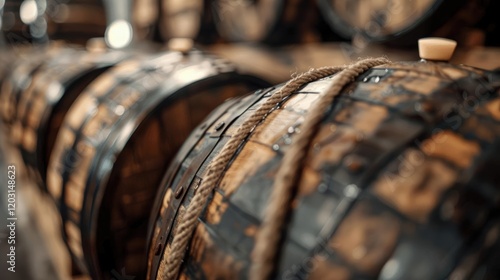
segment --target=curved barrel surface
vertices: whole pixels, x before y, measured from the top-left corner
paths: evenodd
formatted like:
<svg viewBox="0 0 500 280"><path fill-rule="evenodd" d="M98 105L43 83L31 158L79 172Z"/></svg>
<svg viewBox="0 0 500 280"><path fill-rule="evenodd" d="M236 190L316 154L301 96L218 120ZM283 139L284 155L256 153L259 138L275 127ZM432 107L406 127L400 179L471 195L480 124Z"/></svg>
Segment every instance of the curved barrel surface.
<svg viewBox="0 0 500 280"><path fill-rule="evenodd" d="M227 98L243 94L266 84L259 79L238 73L232 64L198 51L192 51L186 54L178 52L166 52L123 62L97 78L77 99L65 117L56 141L47 172L47 184L49 192L59 205L62 213L65 237L73 255L81 267L97 279L107 279L112 277L111 272L124 267L129 275L139 275L144 272L146 226L159 183L168 163L193 128L214 108Z"/></svg>
<svg viewBox="0 0 500 280"><path fill-rule="evenodd" d="M290 208L290 219L284 232L275 277L286 279L362 279L368 278L391 279L440 279L450 277L467 277L484 272L490 280L498 277L497 261L500 232L498 175L500 144L500 119L499 74L469 67L437 62L410 62L381 65L368 70L343 89L340 96L325 114L308 150L302 167L298 189ZM313 102L330 87L335 75L305 85L271 111L243 142L228 164L201 216L186 251L178 277L182 279L247 279L256 235L260 228L278 167L288 164L282 160L297 136ZM200 185L207 176L207 167L248 116L282 86L276 86L244 98L229 101L216 110L190 136L165 175L150 225L148 264L148 279L163 278L176 226Z"/></svg>

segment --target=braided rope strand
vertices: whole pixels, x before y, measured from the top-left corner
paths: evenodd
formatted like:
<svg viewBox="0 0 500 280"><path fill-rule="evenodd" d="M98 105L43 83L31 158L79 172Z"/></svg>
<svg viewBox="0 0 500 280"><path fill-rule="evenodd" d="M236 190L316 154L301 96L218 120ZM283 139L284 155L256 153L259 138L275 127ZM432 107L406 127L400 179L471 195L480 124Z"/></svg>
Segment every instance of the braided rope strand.
<svg viewBox="0 0 500 280"><path fill-rule="evenodd" d="M344 87L351 82L355 78L370 68L379 65L389 63L387 59L382 58L380 59L366 59L358 62L348 67L342 71L333 78L332 85L322 96L320 96L312 106L302 125L301 133L296 136L293 143L283 157L281 164L276 175L271 194L267 204L263 221L257 235L254 249L252 253L252 264L250 270L250 280L261 280L270 279L274 271L280 249L280 244L285 223L290 210L290 205L294 197L300 176L300 169L307 155L308 149L324 116L325 112Z"/></svg>

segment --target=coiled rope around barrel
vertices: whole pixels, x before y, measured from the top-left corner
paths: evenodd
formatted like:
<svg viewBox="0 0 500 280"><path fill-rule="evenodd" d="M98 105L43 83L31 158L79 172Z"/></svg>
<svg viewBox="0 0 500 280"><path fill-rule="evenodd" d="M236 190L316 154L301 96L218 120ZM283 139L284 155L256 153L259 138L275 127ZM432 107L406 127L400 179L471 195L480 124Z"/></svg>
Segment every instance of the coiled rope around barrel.
<svg viewBox="0 0 500 280"><path fill-rule="evenodd" d="M281 102L301 87L307 83L338 73L332 80L332 86L323 94L319 98L311 108L302 125L301 133L296 136L293 143L283 159L283 163L279 168L267 206L263 223L257 235L255 248L252 254L252 265L250 271L250 279L255 280L269 279L272 275L279 250L282 232L299 176L298 170L306 156L307 149L325 112L345 85L370 68L379 65L389 63L388 59L382 58L373 59L369 58L355 63L346 67L325 67L311 70L292 79L283 87L267 99L238 129L234 136L229 140L207 168L207 174L179 222L174 234L174 238L170 250L165 252L158 271L158 278L172 280L177 277L188 244L198 223L198 219L224 170L236 151L255 128Z"/></svg>

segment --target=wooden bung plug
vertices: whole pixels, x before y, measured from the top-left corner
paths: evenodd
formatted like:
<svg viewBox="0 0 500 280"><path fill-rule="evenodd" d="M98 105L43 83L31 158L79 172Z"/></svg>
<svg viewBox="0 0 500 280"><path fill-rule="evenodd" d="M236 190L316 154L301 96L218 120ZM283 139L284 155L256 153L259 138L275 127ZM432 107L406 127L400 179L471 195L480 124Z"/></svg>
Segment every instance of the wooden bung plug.
<svg viewBox="0 0 500 280"><path fill-rule="evenodd" d="M418 43L419 47L419 55L421 59L437 61L449 61L453 55L455 49L457 44L457 42L453 40L442 38L422 38L424 39L419 39Z"/></svg>
<svg viewBox="0 0 500 280"><path fill-rule="evenodd" d="M187 53L193 48L194 44L193 40L189 38L173 38L168 41L168 49L172 51L178 51L182 53Z"/></svg>

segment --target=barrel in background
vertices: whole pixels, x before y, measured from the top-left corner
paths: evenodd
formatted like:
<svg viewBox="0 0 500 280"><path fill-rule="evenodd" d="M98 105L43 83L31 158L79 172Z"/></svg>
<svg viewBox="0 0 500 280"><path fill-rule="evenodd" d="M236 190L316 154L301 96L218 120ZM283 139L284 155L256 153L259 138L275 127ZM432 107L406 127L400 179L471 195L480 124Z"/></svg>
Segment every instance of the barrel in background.
<svg viewBox="0 0 500 280"><path fill-rule="evenodd" d="M63 219L65 236L70 249L80 267L96 279L108 279L112 270L124 268L132 275L140 275L144 273L147 224L152 204L163 173L175 153L194 127L214 108L227 98L244 94L249 91L267 85L262 80L238 73L232 64L199 51L192 51L185 54L178 52L166 52L140 59L123 62L99 77L79 96L67 114L58 135L47 173L47 185L50 193L59 205Z"/></svg>
<svg viewBox="0 0 500 280"><path fill-rule="evenodd" d="M333 0L319 0L318 4L323 15L333 30L344 37L355 41L362 40L370 42L386 44L399 47L411 47L415 45L418 38L434 36L450 38L459 41L462 47L482 46L493 31L491 29L498 25L496 20L491 17L489 10L495 8L495 1L486 0L462 1L425 0L415 1L355 1ZM490 42L494 40L488 38Z"/></svg>
<svg viewBox="0 0 500 280"><path fill-rule="evenodd" d="M280 45L294 43L307 43L319 41L322 35L318 27L320 17L316 8L316 4L314 1L294 0L242 1L215 0L206 2L211 2L215 25L220 36L229 42L257 42L272 45Z"/></svg>
<svg viewBox="0 0 500 280"><path fill-rule="evenodd" d="M301 174L293 202L289 205L290 213L275 269L277 278L310 279L358 279L362 278L403 279L411 278L436 279L481 275L495 279L499 272L492 263L498 262L499 212L498 165L500 127L498 74L467 67L431 62L415 63L411 62L383 65L369 70L343 89L341 95L325 114L308 150L308 155L300 170ZM230 161L202 213L180 267L179 279L244 279L248 277L256 235L259 231L278 167L289 164L282 159L301 132L301 126L311 106L336 78L332 76L306 85L274 108L243 142ZM162 278L167 273L165 263L170 251L175 230L198 188L207 177L207 167L241 125L270 95L278 93L282 86L276 86L247 97L230 101L218 108L189 137L166 174L155 207L156 218L151 224L148 259L148 279Z"/></svg>
<svg viewBox="0 0 500 280"><path fill-rule="evenodd" d="M22 94L29 88L33 80L33 76L37 70L41 67L48 61L59 55L69 51L63 47L64 46L56 41L47 46L38 46L34 47L26 45L5 50L4 63L2 71L2 80L0 88L0 100L1 116L6 128L9 132L17 113L17 107Z"/></svg>
<svg viewBox="0 0 500 280"><path fill-rule="evenodd" d="M58 130L66 113L76 98L90 82L113 65L126 58L128 54L119 52L107 53L93 53L77 48L63 48L55 52L53 58L48 60L35 71L31 77L32 81L26 89L19 95L11 133L14 144L19 146L24 161L29 172L42 188L45 189L45 175L49 159Z"/></svg>
<svg viewBox="0 0 500 280"><path fill-rule="evenodd" d="M51 40L64 40L69 43L85 45L88 39L96 37L103 37L106 29L106 16L104 6L102 0L46 0L45 18L47 19L47 31L48 35Z"/></svg>

